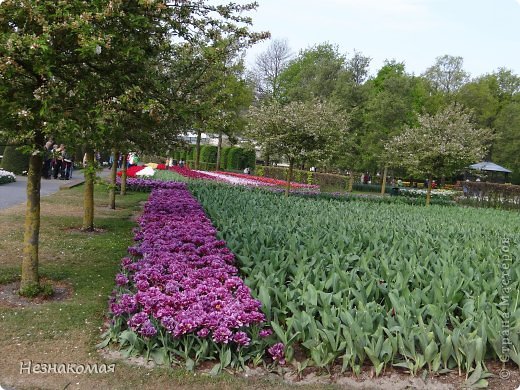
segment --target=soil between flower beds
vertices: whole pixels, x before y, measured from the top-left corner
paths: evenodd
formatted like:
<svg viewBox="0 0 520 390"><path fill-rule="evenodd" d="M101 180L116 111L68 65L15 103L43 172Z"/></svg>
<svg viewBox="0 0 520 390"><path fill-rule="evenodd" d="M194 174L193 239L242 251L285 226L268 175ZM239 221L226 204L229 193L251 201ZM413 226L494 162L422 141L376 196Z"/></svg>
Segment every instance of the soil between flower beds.
<svg viewBox="0 0 520 390"><path fill-rule="evenodd" d="M29 298L20 296L18 292L20 288L20 281L13 282L6 284L0 286L0 306L9 307L24 307L43 304L49 302L63 301L71 297L73 293L73 289L71 285L62 281L54 281L42 278L40 282L42 284L51 284L53 291L53 295L45 298L41 297Z"/></svg>

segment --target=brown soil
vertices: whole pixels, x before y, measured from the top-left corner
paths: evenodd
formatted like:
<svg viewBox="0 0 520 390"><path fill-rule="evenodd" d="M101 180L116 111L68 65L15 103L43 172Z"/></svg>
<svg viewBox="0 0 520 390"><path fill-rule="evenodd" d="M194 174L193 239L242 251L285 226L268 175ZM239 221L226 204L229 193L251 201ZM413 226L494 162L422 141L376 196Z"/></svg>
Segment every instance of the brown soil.
<svg viewBox="0 0 520 390"><path fill-rule="evenodd" d="M18 293L20 286L20 282L18 281L2 285L0 285L0 307L29 307L43 304L49 302L63 301L71 297L73 292L73 288L70 284L60 281L55 281L43 278L40 281L41 284L51 284L54 292L52 296L48 297L37 297L31 298L20 296Z"/></svg>

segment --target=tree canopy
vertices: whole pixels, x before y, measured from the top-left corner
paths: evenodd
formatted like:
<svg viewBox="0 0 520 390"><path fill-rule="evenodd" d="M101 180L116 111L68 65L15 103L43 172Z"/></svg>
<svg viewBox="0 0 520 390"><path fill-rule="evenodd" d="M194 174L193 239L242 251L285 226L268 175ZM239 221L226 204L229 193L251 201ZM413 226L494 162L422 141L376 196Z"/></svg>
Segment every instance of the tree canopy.
<svg viewBox="0 0 520 390"><path fill-rule="evenodd" d="M472 122L471 113L458 104L451 104L434 115L426 114L418 116L418 125L414 127L409 126L400 134L392 138L385 146L388 159L393 166L402 167L415 174L426 175L429 179L428 202L431 188L432 175L446 176L465 168L470 164L481 159L485 156L493 134L489 129L475 127Z"/></svg>

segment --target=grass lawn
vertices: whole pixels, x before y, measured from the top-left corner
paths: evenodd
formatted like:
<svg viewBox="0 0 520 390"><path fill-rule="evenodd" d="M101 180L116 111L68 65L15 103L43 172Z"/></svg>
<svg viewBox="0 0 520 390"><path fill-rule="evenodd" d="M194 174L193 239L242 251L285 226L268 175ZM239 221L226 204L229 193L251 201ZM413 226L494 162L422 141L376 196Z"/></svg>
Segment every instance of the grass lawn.
<svg viewBox="0 0 520 390"><path fill-rule="evenodd" d="M132 228L136 225L131 216L141 209L140 202L145 201L148 195L144 193L132 193L117 199L117 211L107 209L108 197L104 188L96 188L95 224L102 232L95 233L83 233L78 231L82 220L82 186L46 197L42 197L42 217L40 243L40 270L42 277L61 281L72 286L72 296L66 300L25 306L12 306L0 305L0 386L7 388L26 389L101 388L105 389L160 388L200 388L204 389L281 388L286 387L279 383L262 380L249 381L228 375L215 378L187 372L181 369L151 368L116 361L115 373L95 374L20 374L20 362L46 363L107 364L114 362L103 357L95 348L102 330L108 297L114 285L114 277L119 267L119 263L132 239ZM24 204L0 211L0 283L12 282L19 278L22 249Z"/></svg>

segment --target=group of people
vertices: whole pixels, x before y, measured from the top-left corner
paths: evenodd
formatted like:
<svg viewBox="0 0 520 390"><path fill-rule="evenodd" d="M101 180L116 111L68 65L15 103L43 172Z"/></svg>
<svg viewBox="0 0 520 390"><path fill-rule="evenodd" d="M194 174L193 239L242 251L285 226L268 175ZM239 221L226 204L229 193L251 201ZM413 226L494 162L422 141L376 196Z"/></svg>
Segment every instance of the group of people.
<svg viewBox="0 0 520 390"><path fill-rule="evenodd" d="M69 155L64 144L54 144L52 140L50 140L45 144L44 151L44 156L42 176L43 178L48 179L55 178L53 179L67 180L71 179L73 166L73 156Z"/></svg>

